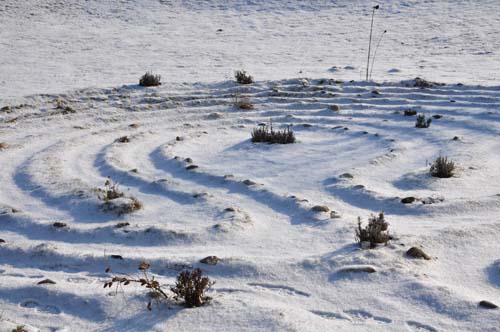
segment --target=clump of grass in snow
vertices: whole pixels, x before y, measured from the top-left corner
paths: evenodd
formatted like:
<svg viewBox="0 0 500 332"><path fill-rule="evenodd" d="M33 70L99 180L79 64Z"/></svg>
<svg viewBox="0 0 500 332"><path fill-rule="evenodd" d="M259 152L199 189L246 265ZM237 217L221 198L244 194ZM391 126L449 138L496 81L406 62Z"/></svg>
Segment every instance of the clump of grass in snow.
<svg viewBox="0 0 500 332"><path fill-rule="evenodd" d="M140 86L149 87L153 86L157 86L161 85L161 77L160 75L156 75L150 72L146 72L140 79L139 84Z"/></svg>
<svg viewBox="0 0 500 332"><path fill-rule="evenodd" d="M454 173L455 165L453 161L448 161L447 157L445 157L439 156L433 163L431 166L430 171L431 175L435 177L444 178L448 178L452 177Z"/></svg>
<svg viewBox="0 0 500 332"><path fill-rule="evenodd" d="M233 104L235 108L246 110L250 110L254 108L254 106L249 97L245 96L243 96L235 95L233 99Z"/></svg>
<svg viewBox="0 0 500 332"><path fill-rule="evenodd" d="M253 77L249 74L245 73L247 72L243 70L237 70L235 73L235 77L236 81L240 84L249 84L254 83L254 81Z"/></svg>
<svg viewBox="0 0 500 332"><path fill-rule="evenodd" d="M296 139L294 133L289 126L283 130L274 131L272 124L269 126L264 125L254 129L252 133L252 137L251 141L254 143L263 142L273 144L288 144L295 143Z"/></svg>
<svg viewBox="0 0 500 332"><path fill-rule="evenodd" d="M208 277L204 277L201 269L197 268L192 271L185 270L179 274L175 286L169 289L173 294L172 298L176 300L181 299L186 307L199 307L209 302L212 299L204 294L215 282L211 281ZM138 268L143 274L137 277L119 276L115 276L104 283L104 288L110 288L116 285L116 292L120 286L126 286L135 283L149 290L148 296L152 299L147 302L148 311L152 309L152 301L155 300L158 302L169 300L171 297L165 285L163 285L153 276L149 272L150 264L146 262L142 262ZM106 268L107 273L111 272L111 268Z"/></svg>
<svg viewBox="0 0 500 332"><path fill-rule="evenodd" d="M388 231L388 224L385 220L384 212L380 212L378 216L371 215L368 221L368 225L363 229L361 219L362 218L358 217L358 225L356 231L356 238L362 247L364 243L369 243L369 247L372 248L376 247L377 244L387 243L390 239Z"/></svg>
<svg viewBox="0 0 500 332"><path fill-rule="evenodd" d="M418 115L416 119L415 127L420 128L428 128L430 125L432 121L432 119L430 118L426 118L425 115Z"/></svg>

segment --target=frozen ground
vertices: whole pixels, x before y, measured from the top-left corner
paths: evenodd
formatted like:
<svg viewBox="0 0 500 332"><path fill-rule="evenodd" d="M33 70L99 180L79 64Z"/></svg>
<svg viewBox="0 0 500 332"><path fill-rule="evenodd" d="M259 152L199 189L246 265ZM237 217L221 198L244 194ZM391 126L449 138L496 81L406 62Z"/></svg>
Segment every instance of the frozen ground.
<svg viewBox="0 0 500 332"><path fill-rule="evenodd" d="M288 0L282 9L277 2L234 2L230 7L219 2L171 4L167 1L5 1L1 3L0 106L11 105L0 113L0 164L0 273L0 331L10 331L19 324L31 331L454 331L500 331L500 311L478 307L481 299L500 304L500 138L499 46L497 1L465 2L400 1L383 7L384 27L392 31L379 51L374 77L386 83L366 83L358 80L363 64L368 1L306 4ZM172 302L146 310L146 292L132 285L117 293L103 288L106 267L132 275L144 259L152 264L152 272L166 284L173 284L176 275L185 268L200 267L216 282L209 295L214 298L210 305L188 310ZM354 240L355 218L384 210L395 240L374 250L360 250ZM143 210L121 216L103 210L94 188L102 188L108 176L127 194L143 202ZM292 124L299 143L279 146L249 143L250 130L271 118L276 128ZM441 154L457 162L457 176L447 179L432 178L427 164ZM133 84L147 68L163 73L165 84L158 88L141 88ZM242 67L254 73L259 82L245 87L229 81L233 69ZM415 117L402 115L409 108L426 115L442 115L426 129L414 128ZM422 89L406 79L417 75L451 84ZM256 106L252 111L233 108L234 94L247 95ZM412 246L421 246L433 259L428 261L407 258L404 253ZM201 264L199 259L215 254L222 259L215 267ZM341 217L310 211L314 205L326 205ZM411 195L419 199L413 204L401 204L400 199ZM185 170L190 157L198 169ZM376 273L351 272L372 267ZM340 105L340 113L329 110L332 104ZM37 284L48 277L56 284ZM55 228L54 222L66 223L67 227ZM342 83L329 78L355 79ZM116 141L126 135L129 142Z"/></svg>

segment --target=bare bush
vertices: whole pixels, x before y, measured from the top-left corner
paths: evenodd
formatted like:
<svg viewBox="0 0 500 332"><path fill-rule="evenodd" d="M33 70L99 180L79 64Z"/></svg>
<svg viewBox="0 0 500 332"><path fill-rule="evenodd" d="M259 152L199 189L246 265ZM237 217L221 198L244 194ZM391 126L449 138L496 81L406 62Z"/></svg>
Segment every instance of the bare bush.
<svg viewBox="0 0 500 332"><path fill-rule="evenodd" d="M124 193L119 191L118 186L118 184L114 183L113 183L111 179L107 179L105 183L104 189L98 188L99 193L98 198L106 202L119 198L124 196Z"/></svg>
<svg viewBox="0 0 500 332"><path fill-rule="evenodd" d="M295 138L294 133L288 125L286 129L279 131L281 130L275 131L273 128L271 123L270 126L264 125L254 129L251 135L252 135L251 141L254 143L263 142L273 144L288 144L295 143L296 139Z"/></svg>
<svg viewBox="0 0 500 332"><path fill-rule="evenodd" d="M161 85L161 77L160 75L156 75L151 72L146 72L140 79L139 84L140 86L149 87L153 86L157 86Z"/></svg>
<svg viewBox="0 0 500 332"><path fill-rule="evenodd" d="M254 83L254 80L252 76L245 71L243 70L237 70L235 73L235 77L236 81L240 84L249 84Z"/></svg>
<svg viewBox="0 0 500 332"><path fill-rule="evenodd" d="M433 163L430 168L430 172L432 176L442 178L448 178L452 177L454 173L455 165L453 161L448 161L447 157L445 157L439 156Z"/></svg>
<svg viewBox="0 0 500 332"><path fill-rule="evenodd" d="M203 271L198 268L192 271L184 271L179 274L175 286L169 289L173 294L172 298L176 300L183 299L185 307L199 307L209 302L211 298L206 296L205 293L215 282L211 281L208 277L203 277ZM143 274L135 277L121 276L114 276L109 280L104 283L104 288L109 288L116 286L116 292L123 286L127 286L131 284L138 284L148 290L148 295L150 299L147 304L148 311L152 309L152 300L159 302L168 300L172 297L167 293L166 285L162 285L156 278L149 273L150 264L146 262L142 262L138 268ZM111 268L106 268L107 273L111 272Z"/></svg>
<svg viewBox="0 0 500 332"><path fill-rule="evenodd" d="M418 115L416 119L415 127L420 128L428 128L430 125L432 121L432 119L430 118L426 118L425 115Z"/></svg>
<svg viewBox="0 0 500 332"><path fill-rule="evenodd" d="M171 288L171 290L175 295L175 299L183 299L186 307L198 307L203 305L209 301L209 297L205 296L205 292L214 284L208 277L202 277L203 273L201 269L198 268L192 271L184 271L179 274L175 287Z"/></svg>
<svg viewBox="0 0 500 332"><path fill-rule="evenodd" d="M356 231L356 238L361 247L363 242L369 242L370 248L374 248L378 244L384 243L385 245L390 239L388 231L388 224L385 220L384 213L380 212L378 216L372 215L369 218L367 226L363 228L362 225L361 219L362 218L358 217L358 225Z"/></svg>

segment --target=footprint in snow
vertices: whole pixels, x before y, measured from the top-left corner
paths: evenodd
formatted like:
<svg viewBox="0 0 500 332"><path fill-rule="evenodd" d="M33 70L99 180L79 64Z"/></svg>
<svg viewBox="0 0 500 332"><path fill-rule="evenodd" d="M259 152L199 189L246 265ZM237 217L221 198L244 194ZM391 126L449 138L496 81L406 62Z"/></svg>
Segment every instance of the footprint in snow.
<svg viewBox="0 0 500 332"><path fill-rule="evenodd" d="M359 319L367 320L371 319L378 322L385 323L392 323L392 320L388 318L379 316L376 316L367 311L355 309L350 310L344 311L347 314Z"/></svg>
<svg viewBox="0 0 500 332"><path fill-rule="evenodd" d="M332 312L322 311L315 310L311 310L310 312L323 318L328 319L334 319L349 320L350 322L351 318L346 315L341 314Z"/></svg>
<svg viewBox="0 0 500 332"><path fill-rule="evenodd" d="M281 285L277 285L262 283L249 283L248 285L250 286L267 289L273 291L275 291L281 293L286 293L289 295L297 295L301 296L310 297L310 294L296 289L292 287Z"/></svg>
<svg viewBox="0 0 500 332"><path fill-rule="evenodd" d="M407 321L406 323L409 327L413 329L412 332L418 332L422 331L429 332L437 332L439 331L435 328L429 325L421 323L414 321Z"/></svg>
<svg viewBox="0 0 500 332"><path fill-rule="evenodd" d="M39 311L42 312L56 315L61 313L61 311L58 307L51 305L47 305L41 304L34 300L26 300L19 305L22 307L27 308L31 308Z"/></svg>

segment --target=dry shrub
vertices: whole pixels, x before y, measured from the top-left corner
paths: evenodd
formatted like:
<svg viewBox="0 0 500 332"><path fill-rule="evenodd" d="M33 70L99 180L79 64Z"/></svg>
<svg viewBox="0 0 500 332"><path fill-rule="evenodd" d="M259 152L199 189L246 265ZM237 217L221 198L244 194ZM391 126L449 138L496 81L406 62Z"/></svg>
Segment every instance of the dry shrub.
<svg viewBox="0 0 500 332"><path fill-rule="evenodd" d="M281 130L275 131L273 129L272 124L269 126L264 125L254 129L251 135L252 135L251 141L254 143L263 142L273 144L288 144L295 143L296 139L295 138L294 133L288 125L286 129L279 131Z"/></svg>
<svg viewBox="0 0 500 332"><path fill-rule="evenodd" d="M415 127L420 128L428 128L430 125L432 121L432 119L430 118L426 118L425 115L418 115L416 119Z"/></svg>
<svg viewBox="0 0 500 332"><path fill-rule="evenodd" d="M205 293L215 282L211 281L208 277L203 277L203 271L198 268L192 271L184 271L179 274L175 286L169 289L173 294L173 300L183 299L185 307L199 307L209 302L211 298L206 296ZM149 273L150 264L146 262L142 262L138 268L143 274L137 277L119 276L115 276L104 283L104 288L116 286L116 292L120 286L126 286L135 283L149 290L148 294L151 299L147 304L148 311L152 309L152 301L156 300L157 302L169 300L170 296L167 292L166 286L162 284ZM107 268L106 273L111 272L111 268Z"/></svg>
<svg viewBox="0 0 500 332"><path fill-rule="evenodd" d="M124 193L119 191L118 188L118 184L114 183L113 183L111 179L107 179L105 183L105 185L104 189L99 188L98 191L99 193L98 198L106 202L119 198L123 197Z"/></svg>
<svg viewBox="0 0 500 332"><path fill-rule="evenodd" d="M171 288L171 290L175 295L175 299L183 299L186 307L198 307L203 305L211 299L203 294L214 284L208 277L202 277L203 273L201 269L198 268L192 271L184 271L179 274L175 287Z"/></svg>
<svg viewBox="0 0 500 332"><path fill-rule="evenodd" d="M254 106L249 97L236 95L233 99L233 104L235 108L246 110L250 110L254 108Z"/></svg>
<svg viewBox="0 0 500 332"><path fill-rule="evenodd" d="M363 228L362 225L361 219L362 218L358 217L358 225L356 231L356 238L360 245L364 242L369 242L372 249L378 244L382 243L386 244L390 239L388 231L388 224L385 220L384 213L380 212L378 216L372 215L369 218L367 226Z"/></svg>
<svg viewBox="0 0 500 332"><path fill-rule="evenodd" d="M19 326L15 326L17 327L11 330L13 332L28 332L28 331L25 327L24 325L17 325Z"/></svg>
<svg viewBox="0 0 500 332"><path fill-rule="evenodd" d="M431 175L435 177L444 178L448 178L452 177L454 173L455 165L453 161L448 161L447 157L445 157L439 156L433 163L431 166L430 171Z"/></svg>
<svg viewBox="0 0 500 332"><path fill-rule="evenodd" d="M235 77L236 81L240 84L249 84L254 83L254 81L253 77L249 74L245 73L247 72L243 70L237 70L235 73Z"/></svg>
<svg viewBox="0 0 500 332"><path fill-rule="evenodd" d="M140 86L149 87L153 86L157 86L161 85L161 77L160 75L156 75L151 72L146 72L140 79L139 84Z"/></svg>

